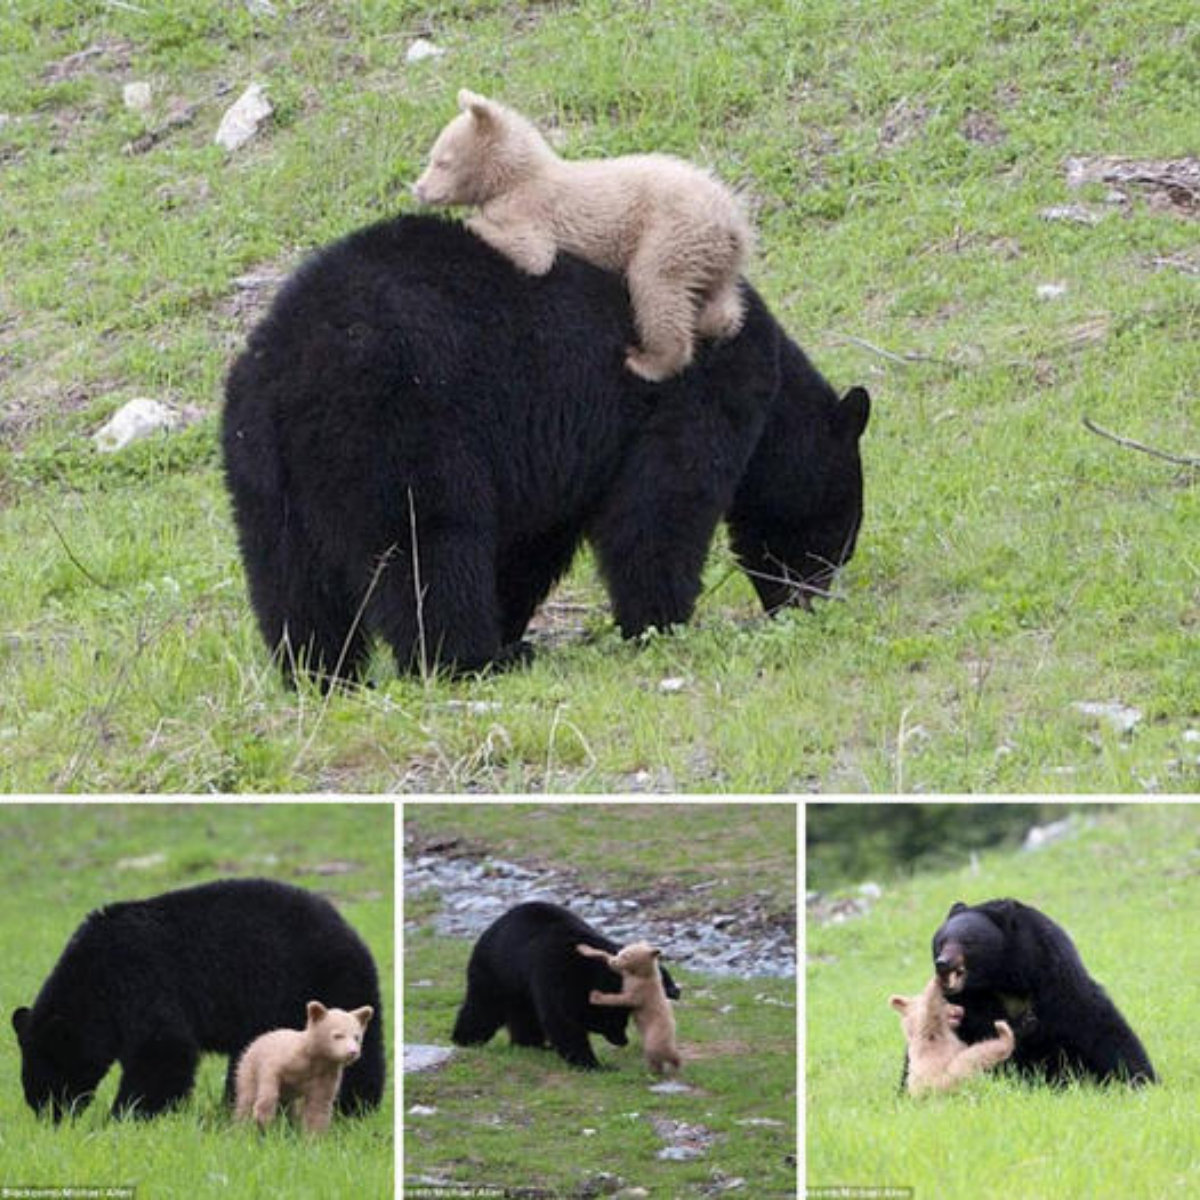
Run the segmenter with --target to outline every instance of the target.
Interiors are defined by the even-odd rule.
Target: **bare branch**
[[[1085,415],[1082,419],[1083,426],[1091,432],[1112,441],[1117,444],[1175,464],[1184,466],[1195,470],[1200,469],[1200,458],[1191,456],[1175,455],[1113,433],[1097,425]]]

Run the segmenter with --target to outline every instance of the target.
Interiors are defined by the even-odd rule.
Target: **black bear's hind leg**
[[[546,1038],[541,1024],[535,1011],[525,1003],[511,1005],[506,1014],[506,1023],[512,1044],[521,1046],[542,1048],[546,1043]]]
[[[390,644],[401,672],[465,674],[489,668],[499,657],[501,650],[493,542],[485,532],[460,526],[430,531],[420,529],[415,566],[411,554],[398,555],[381,578],[370,603],[370,622]]]
[[[579,1015],[573,1014],[564,1003],[559,981],[552,979],[534,979],[532,991],[537,1018],[551,1046],[570,1065],[584,1069],[599,1069],[600,1065],[591,1047],[587,1030]]]
[[[146,1118],[155,1116],[182,1102],[191,1092],[199,1057],[198,1049],[188,1041],[172,1038],[158,1038],[144,1044],[127,1059],[122,1061],[122,1078],[112,1109],[112,1116]]]

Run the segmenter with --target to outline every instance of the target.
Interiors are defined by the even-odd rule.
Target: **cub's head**
[[[373,1015],[373,1007],[366,1006],[350,1011],[334,1008],[328,1009],[318,1001],[309,1001],[307,1005],[306,1037],[310,1047],[324,1059],[346,1065],[352,1064],[360,1057],[364,1032]]]
[[[621,974],[651,978],[658,968],[658,960],[661,954],[660,950],[644,942],[638,942],[624,947],[610,961],[610,966]]]
[[[57,1124],[63,1117],[85,1109],[113,1059],[98,1054],[84,1030],[77,1030],[59,1015],[35,1016],[29,1007],[20,1007],[13,1012],[12,1023],[18,1039],[22,1062],[21,1073],[25,1100],[32,1110],[40,1114],[48,1111]]]
[[[910,1043],[934,1041],[941,1039],[961,1024],[964,1014],[963,1007],[947,1003],[943,994],[940,979],[935,975],[924,990],[916,996],[908,997],[893,994],[889,999],[890,1006],[899,1013],[906,1038]]]
[[[485,97],[464,89],[457,94],[460,112],[442,131],[431,150],[428,165],[412,189],[418,202],[433,205],[482,205],[510,189],[540,163],[553,157],[553,153],[533,125],[518,113]]]

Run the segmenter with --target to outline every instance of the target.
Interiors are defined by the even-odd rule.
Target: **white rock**
[[[422,1071],[439,1065],[448,1060],[454,1053],[453,1048],[424,1044],[405,1044],[403,1050],[403,1072],[408,1073]]]
[[[651,1092],[659,1094],[669,1094],[686,1093],[692,1090],[689,1086],[677,1080],[668,1080],[652,1085],[647,1089]]]
[[[1200,730],[1194,729],[1188,729],[1182,733],[1182,740],[1186,743],[1196,743],[1200,742]]]
[[[683,691],[687,685],[687,679],[680,677],[669,677],[663,679],[659,682],[658,689],[662,694],[674,694]]]
[[[408,1109],[408,1114],[412,1116],[431,1116],[436,1114],[438,1110],[434,1107],[418,1104],[414,1104]]]
[[[1071,706],[1082,714],[1104,720],[1121,733],[1130,733],[1143,718],[1143,713],[1139,709],[1119,703],[1076,702]]]
[[[433,58],[441,57],[446,53],[445,49],[424,38],[417,38],[409,47],[405,55],[405,61],[410,64]]]
[[[131,82],[123,86],[123,103],[127,109],[137,112],[145,112],[151,107],[152,97],[150,84],[145,82]]]
[[[180,413],[156,400],[147,398],[135,398],[122,406],[104,426],[93,435],[93,440],[101,452],[114,452],[158,432],[169,432],[179,427],[183,419]]]
[[[224,115],[213,140],[228,151],[234,151],[254,137],[262,124],[274,111],[263,91],[262,85],[256,83],[250,85]]]
[[[1066,295],[1069,290],[1067,285],[1062,283],[1047,283],[1037,286],[1037,295],[1039,299],[1047,300],[1058,299]]]
[[[1064,221],[1093,226],[1099,223],[1101,216],[1081,204],[1052,206],[1041,210],[1040,215],[1043,219],[1050,221]]]

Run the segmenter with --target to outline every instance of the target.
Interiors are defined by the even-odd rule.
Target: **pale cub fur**
[[[1015,1037],[1009,1025],[1003,1021],[994,1022],[998,1037],[969,1045],[960,1040],[953,1031],[963,1018],[963,1008],[947,1003],[936,975],[919,995],[913,997],[891,996],[888,1003],[901,1015],[902,1026],[908,1043],[907,1089],[913,1095],[934,1091],[949,1091],[971,1076],[994,1067],[1009,1058],[1015,1049]]]
[[[596,1005],[627,1007],[631,1009],[642,1041],[644,1056],[649,1067],[657,1074],[663,1074],[668,1067],[675,1072],[681,1069],[682,1059],[675,1041],[675,1022],[671,1006],[664,989],[658,965],[660,951],[643,942],[624,947],[615,955],[582,943],[575,945],[579,954],[604,961],[609,968],[622,976],[622,990],[618,993],[608,993],[594,990],[589,993],[589,1002]]]
[[[734,194],[708,172],[686,161],[659,153],[611,159],[571,162],[560,160],[532,123],[514,110],[464,89],[457,96],[462,112],[447,125],[434,144],[428,166],[413,188],[418,201],[438,205],[475,205],[481,210],[466,225],[528,274],[541,275],[550,271],[559,248],[626,276],[641,348],[628,348],[627,368],[648,381],[660,381],[680,371],[692,360],[695,336],[730,337],[741,327],[745,310],[738,283],[749,254],[753,231]]]
[[[246,1048],[237,1066],[235,1118],[242,1121],[252,1116],[264,1128],[273,1118],[279,1105],[297,1110],[304,1130],[318,1133],[329,1127],[344,1068],[360,1058],[363,1034],[374,1012],[369,1005],[350,1011],[326,1007],[316,1000],[307,1002],[307,1024],[305,1030],[279,1029],[261,1035]]]

